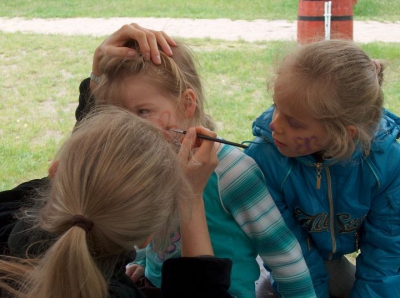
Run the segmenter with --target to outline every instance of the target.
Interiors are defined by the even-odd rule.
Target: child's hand
[[[178,155],[181,161],[181,164],[195,194],[202,194],[205,186],[211,174],[218,164],[215,146],[213,141],[196,138],[196,134],[201,134],[216,138],[216,133],[213,132],[203,127],[190,128],[183,139],[181,147]]]
[[[206,184],[212,172],[218,164],[215,142],[197,138],[196,133],[216,138],[216,134],[203,127],[196,127],[188,129],[182,141],[181,148],[178,155],[181,161],[181,164],[191,185],[195,195],[195,202],[182,202],[180,217],[180,225],[182,241],[181,246],[181,257],[194,257],[204,255],[214,255],[208,230],[202,194]]]
[[[140,278],[144,276],[144,269],[141,265],[137,264],[133,264],[127,267],[126,268],[126,273],[130,278],[132,281],[136,283]]]
[[[167,34],[162,31],[157,31],[144,28],[139,26],[138,24],[133,23],[124,25],[102,42],[95,52],[93,59],[92,71],[94,75],[98,76],[102,75],[99,65],[100,60],[105,56],[124,57],[134,57],[137,53],[132,49],[124,46],[129,40],[135,40],[139,43],[140,50],[144,58],[149,61],[151,59],[156,65],[161,63],[158,46],[159,44],[165,54],[172,56],[172,52],[170,46],[176,46],[176,43]]]

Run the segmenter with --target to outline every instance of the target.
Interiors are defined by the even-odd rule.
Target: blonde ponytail
[[[51,297],[64,298],[77,297],[84,298],[107,297],[108,286],[102,274],[97,267],[89,251],[86,238],[86,232],[82,229],[78,227],[73,227],[60,237],[52,247],[48,250],[35,269],[31,273],[29,277],[29,298],[38,297]]]
[[[6,260],[0,268],[0,288],[11,293],[11,297],[48,298],[99,298],[107,296],[109,278],[113,278],[113,267],[118,258],[132,250],[135,245],[141,245],[153,235],[161,243],[168,245],[169,233],[177,228],[179,201],[188,198],[190,188],[177,159],[176,148],[167,142],[162,131],[150,123],[123,109],[109,106],[96,110],[81,122],[61,148],[57,156],[57,170],[51,180],[51,185],[43,203],[34,205],[41,209],[26,213],[34,214],[38,227],[56,238],[53,244],[40,259],[29,262],[18,260]]]

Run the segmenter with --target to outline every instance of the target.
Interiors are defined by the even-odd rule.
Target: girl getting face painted
[[[270,268],[281,287],[280,293],[286,297],[298,297],[300,292],[303,297],[315,297],[308,271],[295,238],[286,227],[265,185],[263,176],[254,161],[235,147],[214,142],[219,164],[206,185],[204,193],[204,203],[213,249],[216,257],[230,258],[233,264],[229,292],[236,297],[255,297],[255,282],[260,276],[260,270],[256,259],[258,254]],[[183,135],[167,130],[172,129],[186,130],[193,126],[203,126],[213,131],[214,126],[212,120],[204,111],[204,98],[200,77],[197,72],[190,50],[178,42],[176,47],[172,47],[173,56],[169,56],[160,50],[161,63],[157,65],[144,59],[139,55],[128,59],[124,57],[104,57],[100,62],[101,81],[91,91],[96,104],[110,104],[120,106],[164,129],[165,135],[175,144]],[[146,248],[145,258],[137,260],[127,268],[126,274],[135,282],[144,275],[156,287],[161,287],[162,263],[185,255],[181,245],[181,237],[183,233],[182,229],[173,233],[171,248],[163,251],[156,251],[152,242]],[[138,50],[136,42],[130,41],[128,45]],[[276,238],[277,234],[286,236]],[[264,243],[271,243],[267,248]],[[89,102],[85,99],[80,102]]]
[[[186,129],[193,126],[201,125],[212,130],[214,126],[210,117],[204,112],[204,97],[201,82],[189,49],[182,43],[172,49],[173,57],[167,56],[164,52],[160,51],[161,66],[145,60],[142,56],[138,55],[131,59],[115,57],[106,57],[101,60],[100,67],[103,73],[101,82],[93,88],[92,94],[96,101],[96,105],[105,103],[122,106],[139,116],[148,120],[165,129],[173,128]],[[128,45],[139,52],[138,43],[131,40]]]

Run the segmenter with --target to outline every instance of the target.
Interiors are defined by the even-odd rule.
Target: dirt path
[[[297,23],[283,20],[271,21],[264,20],[246,21],[232,21],[228,19],[215,19],[211,20],[203,19],[183,19],[161,18],[115,18],[103,19],[81,18],[59,19],[33,19],[29,20],[21,18],[0,18],[0,31],[7,32],[27,32],[45,34],[83,35],[102,36],[109,35],[124,24],[133,22],[145,27],[157,30],[163,30],[173,37],[194,38],[204,38],[208,37],[213,39],[234,40],[240,39],[251,42],[259,40],[295,40],[297,33]],[[400,42],[400,22],[388,23],[383,23],[372,21],[363,22],[359,21],[354,21],[354,40],[357,42],[370,42],[374,41],[393,42]]]

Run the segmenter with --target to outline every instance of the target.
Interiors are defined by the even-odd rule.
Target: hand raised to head
[[[105,56],[126,57],[133,57],[138,53],[131,48],[125,46],[126,43],[131,40],[136,40],[139,45],[141,53],[146,60],[148,61],[152,60],[155,64],[161,64],[159,47],[158,44],[166,55],[172,56],[171,46],[177,46],[173,39],[168,36],[165,32],[147,29],[142,27],[134,23],[123,25],[123,26],[103,41],[95,51],[93,59],[92,73],[97,76],[101,76],[100,63],[101,59]]]

